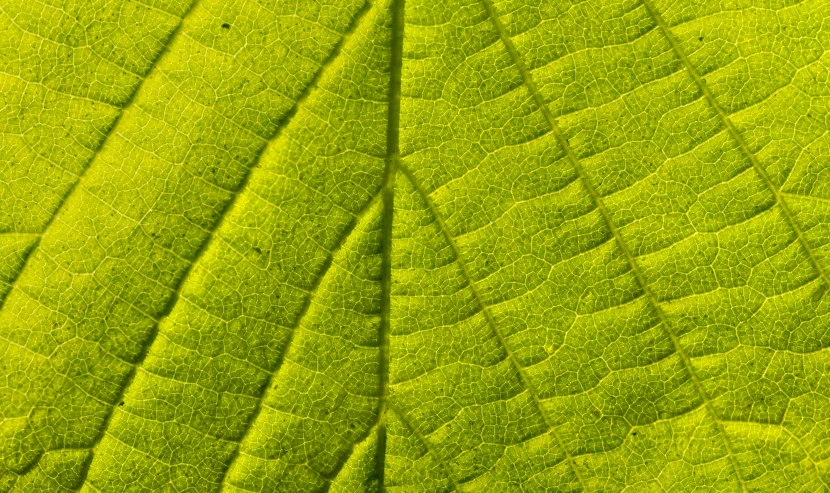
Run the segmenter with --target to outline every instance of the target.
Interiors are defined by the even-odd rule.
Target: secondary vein
[[[505,351],[511,364],[518,373],[523,385],[528,391],[534,404],[557,443],[566,456],[566,460],[580,483],[583,491],[587,489],[583,477],[576,467],[573,458],[550,419],[542,404],[542,400],[524,369],[519,363],[494,320],[488,306],[484,301],[468,269],[462,254],[445,224],[442,217],[429,196],[409,169],[401,162],[400,169],[409,180],[421,198],[425,201],[428,208],[445,239],[448,243],[467,283],[488,325]]]
[[[623,253],[636,280],[669,338],[708,414],[713,421],[719,437],[727,453],[731,465],[739,481],[742,491],[746,493],[747,489],[730,442],[722,423],[695,371],[690,359],[681,345],[656,297],[650,288],[633,254],[614,223],[600,195],[584,170],[578,157],[570,146],[555,118],[551,112],[517,51],[502,25],[490,0],[482,0],[507,50],[522,76],[523,82],[530,92],[534,100],[550,127],[559,145],[565,153],[591,198],[620,249]]]
[[[323,264],[297,317],[294,325],[291,329],[286,346],[264,384],[262,393],[257,400],[254,410],[249,417],[238,442],[239,443],[230,459],[219,483],[224,488],[228,474],[241,452],[241,446],[252,429],[264,406],[265,398],[282,366],[288,352],[292,347],[295,336],[299,329],[323,280],[326,276],[337,254],[342,248],[356,227],[375,205],[382,193],[378,193],[355,215],[336,242]]]
[[[830,286],[827,274],[808,243],[785,198],[786,193],[781,192],[772,180],[728,115],[719,103],[678,42],[670,28],[654,5],[651,0],[641,0],[641,2],[668,41],[672,49],[694,81],[708,103],[714,110],[730,135],[738,145],[742,152],[749,160],[753,168],[772,194],[812,265],[817,272],[824,286]],[[741,483],[742,490],[746,493],[747,489],[734,458],[730,456]],[[718,427],[722,426],[718,421]]]
[[[642,3],[669,42],[674,52],[681,60],[684,66],[693,79],[706,100],[715,111],[730,135],[736,142],[743,153],[749,160],[752,166],[765,185],[771,192],[802,247],[825,286],[830,286],[830,281],[825,271],[809,245],[788,204],[784,198],[785,194],[778,189],[756,156],[751,150],[742,135],[718,102],[679,44],[665,21],[650,0],[641,0]]]
[[[87,162],[81,172],[60,201],[52,214],[41,230],[40,235],[42,239],[69,199],[79,187],[83,181],[86,174],[106,146],[119,124],[124,113],[132,106],[145,82],[156,68],[180,33],[185,20],[201,0],[194,0],[182,17],[146,73],[140,80],[126,102],[122,105],[118,114],[105,134],[101,143]],[[28,253],[22,265],[10,283],[11,287],[4,298],[0,299],[0,310],[4,308],[4,303],[13,290],[33,255],[42,242],[40,238]]]
[[[153,326],[132,369],[128,374],[121,390],[110,409],[99,431],[89,448],[93,452],[106,434],[113,417],[117,402],[121,401],[134,380],[137,373],[144,362],[158,334],[160,323],[170,314],[180,298],[187,280],[209,247],[243,191],[247,188],[254,170],[259,166],[262,157],[270,145],[277,141],[300,107],[307,99],[326,70],[339,55],[345,42],[369,9],[370,4],[367,0],[355,15],[350,25],[313,77],[305,87],[293,106],[285,115],[268,140],[262,147],[229,201],[225,205],[207,236],[202,242],[193,259],[177,283],[166,306]],[[243,432],[242,438],[246,435],[253,422],[252,418]],[[200,0],[196,0],[185,17],[192,11]],[[86,482],[88,470],[84,474],[81,486]],[[353,227],[354,220],[351,227],[347,228],[346,237]],[[230,462],[225,472],[230,469]]]
[[[508,53],[520,72],[524,83],[532,94],[535,102],[541,109],[559,143],[566,142],[540,94],[500,21],[494,6],[490,0],[481,0],[483,5]],[[587,485],[571,453],[566,447],[561,437],[554,427],[542,406],[540,398],[536,393],[529,378],[520,364],[516,361],[487,310],[482,308],[489,322],[520,374],[525,384],[532,394],[535,402],[558,444],[565,455],[568,463],[578,480],[583,491],[587,491]],[[482,303],[472,280],[465,271],[476,298]],[[573,153],[569,147],[564,149],[571,159]],[[581,167],[576,163],[578,172]],[[582,173],[579,178],[583,178]]]
[[[432,446],[422,433],[421,434],[405,413],[401,410],[393,406],[389,406],[389,410],[398,416],[400,420],[415,436],[427,452],[437,463],[447,476],[453,486],[455,491],[462,491],[460,486],[451,471],[448,465],[439,454],[434,451]]]

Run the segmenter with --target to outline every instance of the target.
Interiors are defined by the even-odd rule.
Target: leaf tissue
[[[637,492],[820,492],[830,485],[830,139],[830,0],[0,0],[0,492]]]

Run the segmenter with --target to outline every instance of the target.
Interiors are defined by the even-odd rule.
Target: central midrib
[[[386,158],[382,194],[383,208],[382,225],[381,308],[381,318],[378,337],[379,355],[379,388],[377,438],[377,453],[375,463],[375,472],[381,493],[385,490],[386,420],[389,379],[389,354],[391,322],[392,230],[393,232],[395,183],[400,157],[400,114],[404,21],[404,0],[392,0],[390,71],[387,122],[386,149]]]

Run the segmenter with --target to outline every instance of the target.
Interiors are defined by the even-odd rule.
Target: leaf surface
[[[0,492],[542,491],[585,492],[826,492],[830,454],[830,297],[830,166],[830,3],[826,0],[703,1],[375,0],[86,0],[0,1]]]

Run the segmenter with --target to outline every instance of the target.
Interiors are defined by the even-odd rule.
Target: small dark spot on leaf
[[[227,23],[224,23],[220,26],[224,29],[230,29],[231,25]]]
[[[701,37],[700,35],[699,40],[701,43],[704,39],[704,37],[702,36]]]
[[[125,402],[123,401],[122,401],[117,405],[120,407],[124,406]]]

